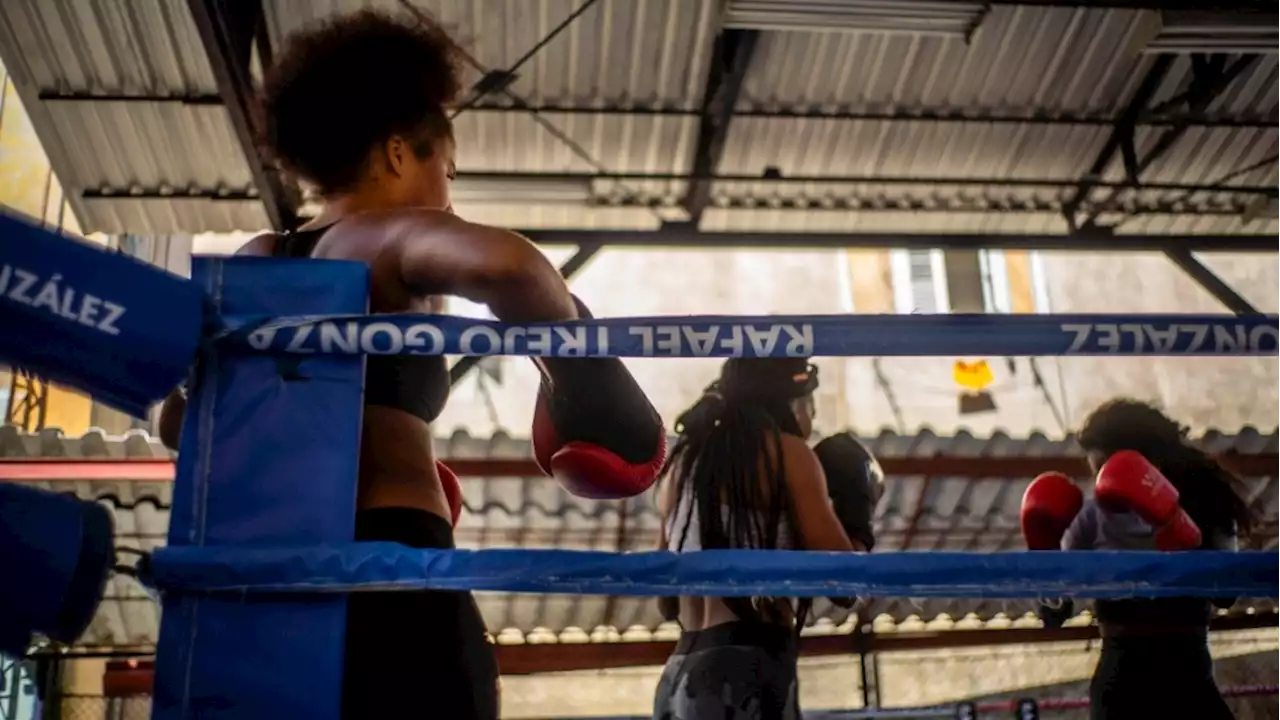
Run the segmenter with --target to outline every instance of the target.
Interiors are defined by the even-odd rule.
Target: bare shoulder
[[[781,440],[782,464],[784,468],[787,481],[793,492],[806,492],[820,490],[825,496],[826,488],[825,474],[816,455],[803,438],[793,435],[782,433]],[[766,452],[773,454],[773,443],[768,443]]]
[[[237,256],[270,256],[274,253],[275,246],[279,236],[274,233],[264,233],[253,238],[235,252]]]
[[[512,251],[526,248],[537,251],[527,238],[512,230],[468,221],[450,212],[421,208],[402,208],[374,213],[365,213],[343,220],[341,224],[356,228],[376,227],[385,237],[398,239],[413,245],[421,245],[424,239],[435,241],[462,241],[485,248],[489,252],[500,250]]]
[[[784,433],[781,437],[781,446],[784,462],[789,470],[793,468],[797,470],[808,471],[816,468],[820,470],[821,466],[816,455],[805,439],[794,435]]]

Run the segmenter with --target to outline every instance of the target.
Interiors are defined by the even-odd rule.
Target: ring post
[[[174,547],[314,546],[353,540],[365,356],[361,355],[281,356],[236,353],[215,345],[199,359],[190,391],[174,488],[168,543]],[[164,596],[152,713],[153,720],[277,720],[284,718],[339,720],[346,604],[344,596],[212,597],[175,593]],[[193,280],[222,314],[284,315],[317,313],[354,314],[368,312],[368,268],[353,262],[235,257],[194,259]]]

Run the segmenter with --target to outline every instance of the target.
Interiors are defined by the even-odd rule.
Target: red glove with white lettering
[[[458,523],[463,506],[463,498],[459,477],[443,462],[436,460],[436,470],[439,477],[443,491],[450,508],[451,516],[451,523],[455,528]]]
[[[1112,455],[1100,469],[1095,483],[1095,497],[1100,506],[1110,511],[1133,512],[1154,528],[1157,547],[1161,550],[1187,550],[1199,547],[1202,541],[1201,531],[1180,506],[1178,491],[1160,471],[1138,452],[1123,450]]]
[[[1025,492],[1022,502],[1020,520],[1022,532],[1028,548],[1032,550],[1060,550],[1063,535],[1083,506],[1083,493],[1065,474],[1049,472],[1040,475],[1032,481]]]
[[[618,358],[535,358],[543,374],[532,425],[532,440],[535,458],[543,472],[556,478],[566,490],[580,497],[596,499],[617,499],[635,496],[647,490],[656,480],[666,461],[666,431],[660,417],[623,363]],[[590,311],[575,296],[580,318],[591,319]]]

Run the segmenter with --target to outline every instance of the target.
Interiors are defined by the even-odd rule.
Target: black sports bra
[[[375,356],[367,358],[364,404],[397,409],[414,415],[427,422],[433,421],[443,409],[449,393],[450,383],[448,368],[443,356]],[[273,257],[309,258],[328,227],[312,230],[297,231],[278,235],[273,250]]]

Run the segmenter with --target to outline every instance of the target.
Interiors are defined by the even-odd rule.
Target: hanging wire
[[[550,135],[561,143],[576,157],[600,174],[611,174],[609,169],[559,127],[546,118],[524,98],[504,86],[498,90],[518,108],[528,113],[534,121]],[[504,71],[506,75],[511,75],[551,41],[556,36],[594,4],[598,0],[587,0],[572,13],[510,68]],[[491,71],[460,45],[455,44],[456,51],[471,67],[483,75],[488,75]],[[426,22],[430,20],[426,13],[414,5],[412,0],[399,0],[399,5],[421,22]],[[476,91],[450,118],[456,118],[461,112],[472,107],[486,95],[488,91]],[[615,186],[625,193],[637,196],[642,195],[636,188],[620,180],[615,180]],[[661,222],[666,220],[657,209],[645,206],[646,210]]]
[[[599,0],[587,0],[576,9],[512,65],[504,71],[505,75],[511,76],[579,17]],[[456,109],[452,117],[455,117],[471,107],[485,96],[487,92],[483,90],[475,90],[468,101],[464,103]],[[415,7],[415,16],[421,19],[422,15]],[[412,7],[410,0],[401,0],[401,2]]]

